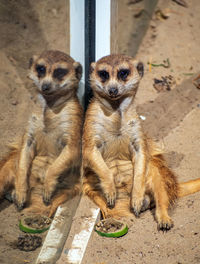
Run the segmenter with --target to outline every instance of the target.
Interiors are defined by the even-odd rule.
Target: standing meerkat
[[[162,152],[155,144],[152,140],[145,135],[142,128],[140,119],[135,109],[134,98],[137,91],[140,80],[143,75],[143,64],[130,57],[121,55],[111,55],[102,58],[95,63],[91,63],[91,70],[90,81],[94,96],[87,110],[83,135],[83,148],[82,175],[83,193],[89,196],[100,208],[104,217],[113,217],[118,218],[124,216],[132,215],[132,210],[137,217],[143,211],[149,208],[154,202],[156,207],[156,217],[158,224],[158,228],[164,230],[168,230],[174,225],[168,214],[168,207],[179,197],[187,195],[196,192],[200,190],[200,179],[183,183],[178,183],[175,175],[167,166]]]
[[[83,116],[83,112],[76,94],[82,73],[82,66],[65,53],[54,50],[44,51],[40,56],[33,57],[30,61],[30,67],[29,78],[33,80],[38,94],[39,107],[37,111],[31,115],[27,128],[22,140],[0,164],[0,197],[8,187],[14,188],[13,195],[15,203],[19,209],[23,209],[26,204],[26,212],[42,213],[52,216],[58,206],[80,191],[80,160],[81,138]]]

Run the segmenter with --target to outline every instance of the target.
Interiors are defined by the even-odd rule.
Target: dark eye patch
[[[102,81],[104,82],[109,79],[109,73],[107,71],[103,70],[99,71],[98,70],[98,74]]]
[[[130,74],[130,70],[128,69],[122,69],[120,70],[119,70],[117,75],[118,79],[120,79],[124,81],[125,81],[129,74]]]
[[[36,70],[38,74],[38,76],[39,78],[45,76],[46,72],[46,67],[43,65],[38,65],[40,64],[36,65]]]
[[[55,78],[59,80],[62,80],[65,75],[67,75],[68,71],[67,69],[62,68],[58,68],[54,70],[53,74],[53,78]]]

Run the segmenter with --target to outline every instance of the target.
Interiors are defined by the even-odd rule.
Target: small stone
[[[17,102],[19,101],[15,100],[10,103],[13,105],[17,105],[19,103]]]

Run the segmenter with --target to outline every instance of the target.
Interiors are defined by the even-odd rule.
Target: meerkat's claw
[[[166,217],[164,218],[159,220],[158,223],[158,230],[162,230],[163,232],[165,231],[169,231],[174,225],[172,219],[170,217]]]
[[[43,193],[43,201],[46,206],[48,206],[50,204],[51,198],[52,197],[51,193],[47,192],[49,191],[44,190]]]
[[[173,222],[162,222],[158,224],[158,230],[164,231],[162,232],[168,231],[174,226]]]
[[[110,193],[106,193],[105,195],[107,202],[107,206],[111,209],[115,207],[116,195],[115,193],[111,193],[110,195]]]

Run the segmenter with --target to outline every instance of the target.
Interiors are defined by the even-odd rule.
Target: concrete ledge
[[[63,248],[63,250],[59,259],[56,263],[57,264],[81,264],[88,243],[92,232],[93,232],[94,226],[96,222],[99,217],[99,212],[100,212],[99,208],[94,205],[87,197],[83,196],[80,202],[73,220],[70,232],[68,237]]]
[[[60,206],[59,206],[57,210],[50,228],[48,232],[44,242],[41,250],[35,263],[38,264],[53,264],[57,262],[55,261],[59,258],[66,240],[68,236],[76,209],[81,198],[77,196],[71,200]]]
[[[81,264],[87,245],[95,224],[99,216],[100,209],[93,204],[88,198],[83,196],[84,197],[76,197],[61,206],[59,206],[57,210],[54,218],[46,237],[41,250],[35,263],[36,264],[61,264],[65,263],[76,264]]]

